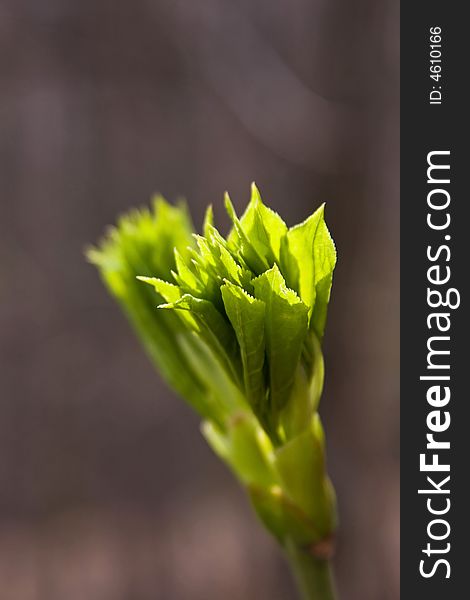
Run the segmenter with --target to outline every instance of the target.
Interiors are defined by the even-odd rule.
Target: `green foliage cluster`
[[[321,348],[336,256],[335,247],[325,223],[323,205],[301,224],[288,228],[280,216],[263,204],[257,188],[253,183],[251,199],[243,215],[239,219],[228,196],[224,201],[233,226],[225,239],[215,227],[211,206],[207,210],[202,235],[195,234],[185,205],[172,206],[160,197],[155,200],[152,210],[135,211],[123,217],[98,246],[88,252],[89,258],[99,269],[106,285],[125,311],[162,376],[203,417],[202,431],[211,447],[230,467],[247,490],[259,516],[281,543],[312,544],[327,537],[334,531],[336,516],[334,492],[326,472],[324,435],[317,409],[323,385],[324,369]]]

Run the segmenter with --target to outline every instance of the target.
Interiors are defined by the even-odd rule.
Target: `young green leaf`
[[[209,228],[210,226],[214,227],[214,216],[212,204],[209,204],[206,210],[204,218],[203,227],[203,232],[205,237],[208,238],[209,236]]]
[[[158,295],[162,297],[166,302],[173,303],[177,301],[181,298],[182,294],[181,289],[177,286],[161,279],[154,277],[137,276],[136,278],[141,281],[150,285],[154,288]]]
[[[248,409],[248,404],[239,384],[235,383],[233,376],[227,369],[225,358],[217,352],[199,335],[192,331],[187,335],[181,338],[179,342],[191,370],[196,373],[206,391],[205,399],[207,407],[212,407],[203,416],[215,424],[224,431],[228,422],[235,412]]]
[[[283,408],[289,398],[308,325],[308,309],[293,291],[287,288],[284,280],[277,266],[271,268],[253,281],[256,298],[263,301],[266,306],[265,333],[270,376],[270,395],[271,407],[276,413]]]
[[[263,256],[270,266],[280,259],[280,250],[281,242],[287,231],[287,227],[282,218],[275,212],[263,204],[259,191],[253,182],[251,199],[246,210],[240,220],[240,224],[247,237],[253,244],[261,256]]]
[[[236,384],[241,381],[241,368],[239,362],[239,355],[233,330],[211,302],[185,293],[180,299],[175,302],[160,305],[159,309],[173,309],[189,311],[199,326],[199,332],[201,336],[212,349],[221,359],[228,373],[231,373]]]
[[[235,210],[227,192],[225,195],[225,206],[228,214],[233,224],[233,228],[227,239],[228,244],[230,249],[244,261],[254,273],[259,274],[264,272],[270,266],[259,247],[259,238],[250,239],[245,232],[236,214]]]
[[[245,390],[247,398],[255,413],[262,417],[265,403],[266,391],[263,371],[265,356],[265,334],[264,330],[265,308],[264,302],[251,297],[241,288],[231,283],[226,281],[221,290],[226,313],[235,332],[240,349],[243,368]]]
[[[198,296],[204,292],[203,282],[199,278],[198,273],[193,264],[190,262],[189,257],[183,257],[181,253],[175,248],[174,252],[176,267],[176,271],[172,271],[173,277],[184,292]]]
[[[187,247],[193,243],[189,218],[184,205],[173,207],[160,198],[154,202],[153,210],[135,210],[119,219],[118,226],[111,229],[98,247],[88,250],[87,257],[99,270],[106,287],[119,303],[143,342],[148,354],[170,386],[183,396],[202,416],[208,416],[206,399],[207,391],[198,374],[191,366],[182,347],[181,341],[191,333],[188,328],[176,314],[158,312],[155,306],[165,298],[164,290],[177,294],[177,288],[164,283],[158,284],[157,295],[135,278],[139,275],[168,279],[175,265],[174,248],[178,248],[183,256],[187,251]]]
[[[297,290],[304,303],[309,307],[309,315],[311,315],[311,325],[321,341],[324,330],[333,272],[336,262],[336,250],[324,220],[324,204],[301,224],[290,228],[281,246],[281,265],[289,286]]]

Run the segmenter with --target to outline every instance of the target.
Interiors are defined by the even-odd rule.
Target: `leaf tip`
[[[209,226],[214,226],[214,216],[213,205],[209,204],[206,209],[203,224],[203,229],[204,235],[208,236],[207,235],[208,230]]]
[[[259,203],[257,202],[262,203],[262,201],[260,193],[258,188],[254,180],[251,184],[251,198],[252,202]]]

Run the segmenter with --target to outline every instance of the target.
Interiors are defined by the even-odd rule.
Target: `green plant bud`
[[[88,251],[88,257],[98,268],[107,287],[120,303],[164,378],[203,418],[203,434],[215,452],[228,464],[247,491],[258,515],[272,534],[282,543],[311,544],[328,537],[336,527],[336,508],[334,492],[326,471],[324,434],[317,411],[323,387],[324,367],[321,347],[336,255],[335,248],[325,223],[323,205],[301,224],[288,228],[280,216],[263,204],[258,189],[253,184],[250,203],[239,219],[228,196],[224,200],[233,227],[225,239],[215,227],[212,206],[207,209],[202,235],[194,234],[185,206],[172,207],[159,197],[152,210],[134,211],[120,220],[98,247]]]

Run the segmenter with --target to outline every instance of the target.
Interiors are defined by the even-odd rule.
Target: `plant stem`
[[[330,561],[316,558],[306,549],[293,544],[289,544],[286,550],[288,559],[298,587],[303,600],[335,600],[336,597]]]

